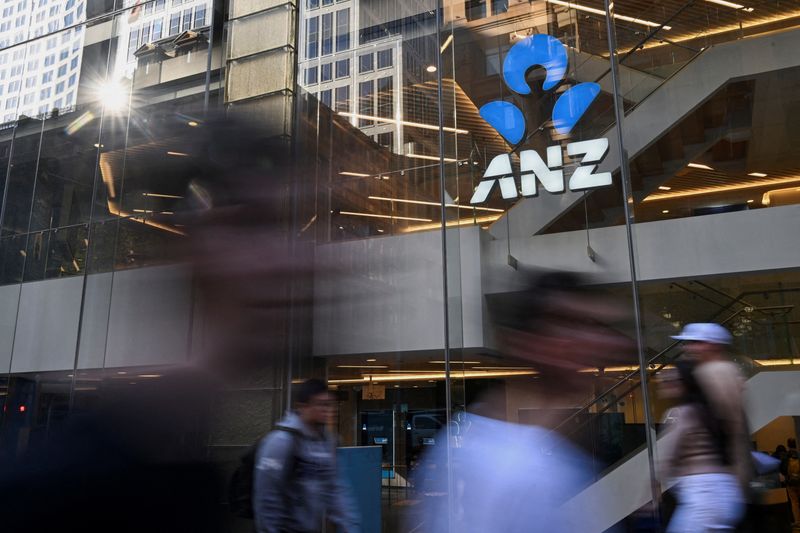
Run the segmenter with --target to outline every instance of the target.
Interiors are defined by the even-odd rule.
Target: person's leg
[[[698,497],[695,485],[694,476],[685,476],[679,480],[675,487],[677,503],[675,510],[666,529],[666,533],[704,533],[701,523],[702,501]]]
[[[800,486],[787,486],[787,490],[789,501],[790,501],[793,518],[793,523],[796,524],[800,523]]]
[[[727,474],[701,474],[683,477],[680,481],[678,487],[678,507],[667,529],[668,533],[685,533],[717,531],[733,531],[744,515],[744,502],[741,490],[735,477]]]
[[[738,481],[733,475],[721,474],[710,474],[705,480],[709,487],[715,487],[714,492],[708,503],[709,513],[707,527],[707,531],[733,531],[743,518],[746,508],[744,497]]]

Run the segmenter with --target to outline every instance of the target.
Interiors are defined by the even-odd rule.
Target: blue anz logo
[[[513,46],[505,58],[503,66],[503,77],[507,86],[516,93],[522,95],[531,95],[531,89],[526,80],[526,74],[533,66],[542,66],[546,72],[543,89],[549,91],[558,85],[566,75],[568,63],[567,49],[561,42],[549,35],[540,34],[527,37]],[[586,82],[575,85],[562,93],[555,103],[552,114],[553,123],[557,133],[566,134],[571,131],[600,92],[600,86],[596,83]],[[482,118],[488,123],[510,143],[516,145],[523,139],[527,127],[522,111],[513,103],[502,101],[493,101],[481,107],[479,112]]]
[[[537,196],[539,184],[550,193],[561,193],[565,191],[563,150],[560,144],[546,148],[546,163],[535,150],[522,150],[519,155],[520,168],[519,187],[513,175],[510,154],[502,154],[495,157],[488,166],[470,201],[473,204],[484,203],[497,183],[504,199],[517,199],[519,191],[524,196]],[[546,72],[543,89],[550,90],[557,86],[566,76],[568,61],[567,48],[551,35],[540,34],[527,37],[511,48],[503,64],[503,77],[507,86],[516,93],[522,95],[531,94],[531,89],[526,80],[526,74],[533,66],[542,66]],[[579,160],[566,185],[572,191],[593,189],[611,184],[611,173],[593,173],[608,151],[608,139],[602,138],[571,143],[566,146],[567,157]],[[552,119],[556,132],[563,135],[569,134],[601,91],[598,83],[584,82],[571,87],[560,95],[553,106]],[[479,109],[480,116],[512,145],[518,145],[525,137],[526,123],[522,111],[512,103],[498,100],[486,104]]]

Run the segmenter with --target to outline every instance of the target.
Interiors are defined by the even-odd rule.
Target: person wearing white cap
[[[679,418],[683,415],[659,442],[658,451],[663,474],[678,478],[677,488],[680,505],[667,531],[672,532],[696,532],[732,530],[743,515],[746,494],[753,472],[748,431],[743,402],[744,379],[728,353],[733,336],[723,326],[713,323],[694,323],[686,325],[680,334],[672,337],[683,342],[684,358],[679,363],[683,392],[682,397],[690,403],[676,410]],[[710,499],[718,502],[709,506]]]

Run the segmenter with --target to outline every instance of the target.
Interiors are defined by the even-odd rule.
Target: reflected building
[[[81,63],[84,39],[84,29],[81,24],[86,20],[86,0],[64,2],[55,0],[46,1],[26,0],[21,2],[4,4],[0,21],[0,73],[4,96],[0,96],[0,115],[3,123],[11,122],[20,115],[35,116],[66,109],[75,105],[77,88],[80,81]]]

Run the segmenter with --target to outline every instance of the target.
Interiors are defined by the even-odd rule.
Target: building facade
[[[248,355],[248,371],[227,377],[213,396],[213,422],[204,443],[213,460],[229,466],[288,408],[291,382],[321,375],[337,390],[339,438],[344,446],[382,446],[383,531],[406,531],[422,523],[414,477],[422,453],[442,443],[440,431],[456,437],[476,398],[489,387],[502,388],[508,421],[533,424],[552,413],[580,426],[566,436],[586,449],[598,466],[596,480],[579,498],[601,503],[589,528],[600,532],[625,521],[650,498],[648,452],[658,453],[653,431],[665,408],[650,379],[680,354],[671,337],[687,322],[718,321],[733,332],[735,357],[749,377],[748,413],[758,449],[771,449],[795,434],[796,398],[787,393],[797,378],[800,300],[800,153],[795,142],[800,4],[789,2],[616,2],[609,22],[602,2],[431,0],[180,1],[21,0],[3,3],[0,27],[0,396],[4,400],[0,453],[10,458],[49,438],[51,428],[75,412],[102,405],[106,383],[136,387],[188,366],[212,368],[222,349]],[[580,369],[589,378],[585,390],[545,406],[536,366],[512,360],[496,345],[488,303],[523,291],[529,271],[584,272],[596,290],[628,310],[614,328],[637,345],[624,366]],[[261,141],[291,157],[269,171],[236,158],[228,164],[258,178],[228,196],[272,214],[260,220],[269,231],[244,226],[225,239],[197,244],[191,220],[216,201],[214,180],[234,174],[206,163],[224,161],[226,151],[259,160]],[[264,286],[271,298],[257,324],[228,320],[247,305],[248,288]],[[250,124],[237,143],[213,132],[221,114]],[[547,40],[551,70],[519,50]],[[270,269],[284,253],[293,259],[291,273]],[[247,242],[247,254],[238,255],[236,236]],[[257,331],[251,344],[231,344]]]

